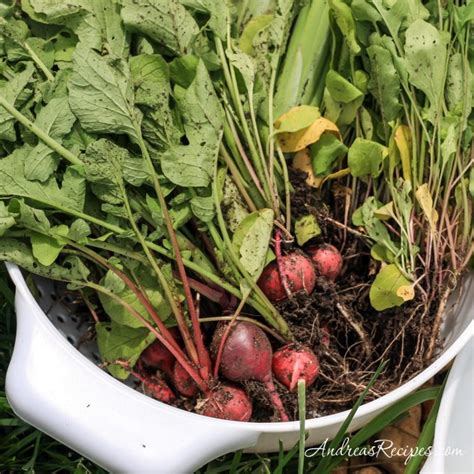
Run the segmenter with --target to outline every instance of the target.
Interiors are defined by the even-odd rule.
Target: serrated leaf
[[[16,264],[27,271],[50,279],[68,282],[73,281],[79,285],[86,282],[88,277],[88,268],[76,257],[69,257],[63,265],[54,264],[47,266],[41,265],[33,256],[30,246],[18,240],[3,237],[0,241],[0,260]]]
[[[147,36],[174,54],[179,56],[189,52],[193,41],[199,33],[199,27],[189,12],[176,0],[124,0],[121,14],[123,21],[127,28],[133,31],[137,31]]]
[[[440,102],[443,96],[445,81],[445,73],[447,54],[447,39],[431,24],[422,20],[417,20],[410,25],[406,32],[405,46],[406,66],[409,76],[409,81],[418,89],[424,92],[428,99],[430,104],[429,120],[433,122],[440,106]]]
[[[27,161],[31,148],[26,146],[17,149],[10,155],[0,160],[0,196],[13,196],[29,198],[52,207],[59,205],[63,208],[69,208],[78,211],[82,211],[84,206],[85,198],[85,180],[80,169],[75,166],[70,166],[66,168],[61,188],[54,177],[47,179],[43,184],[36,181],[28,181],[24,175],[25,164]]]
[[[341,0],[330,0],[329,4],[332,14],[352,53],[353,54],[358,54],[361,50],[356,38],[355,31],[356,29],[354,19],[350,7]]]
[[[14,106],[20,94],[24,89],[30,80],[34,71],[34,67],[32,63],[26,63],[22,72],[16,74],[5,83],[0,86],[0,94],[6,101]],[[14,127],[15,119],[2,107],[0,107],[0,139],[14,142],[16,139],[16,135]]]
[[[175,145],[161,155],[161,166],[164,174],[172,183],[185,187],[207,187],[211,180],[216,162],[223,123],[222,110],[211,80],[204,64],[201,60],[198,65],[195,78],[188,89],[176,88],[175,93],[184,122],[188,145]]]
[[[83,43],[79,43],[74,54],[73,71],[69,84],[69,102],[72,110],[86,132],[110,134],[126,134],[133,138],[137,137],[136,123],[137,119],[135,114],[133,90],[127,63],[123,59],[112,56],[102,56]]]
[[[35,121],[35,125],[47,134],[58,143],[62,143],[62,138],[70,132],[76,119],[71,110],[66,96],[59,98],[53,98],[38,114]],[[37,180],[43,182],[50,177],[57,167],[59,158],[52,149],[42,142],[39,142],[32,150],[29,156],[28,161],[25,165],[25,177],[30,180]]]
[[[400,306],[405,302],[414,298],[414,291],[410,291],[409,287],[413,289],[412,282],[405,278],[395,264],[390,264],[382,267],[371,286],[369,294],[371,305],[378,311],[382,311],[393,307]]]

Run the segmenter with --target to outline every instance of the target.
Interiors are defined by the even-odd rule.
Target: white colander
[[[286,448],[290,448],[299,440],[299,422],[273,423],[242,423],[213,419],[180,410],[149,398],[113,378],[97,366],[98,356],[96,347],[90,343],[82,344],[79,352],[74,345],[87,329],[60,301],[60,295],[53,282],[40,281],[38,301],[33,297],[18,267],[8,264],[8,271],[16,286],[17,334],[13,356],[7,373],[6,388],[8,399],[17,415],[26,421],[112,472],[143,473],[189,473],[216,457],[238,449],[257,452],[278,451],[280,439]],[[383,410],[425,383],[450,362],[466,343],[474,329],[472,321],[474,309],[473,278],[466,282],[463,301],[458,302],[444,327],[445,347],[438,359],[419,375],[392,392],[360,407],[349,430],[358,430]],[[337,414],[309,420],[306,425],[309,435],[307,446],[314,446],[335,434],[349,412],[342,412]]]

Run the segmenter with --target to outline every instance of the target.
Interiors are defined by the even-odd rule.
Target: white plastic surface
[[[436,424],[432,453],[421,472],[425,474],[442,474],[446,473],[469,474],[474,472],[473,444],[474,440],[474,338],[472,334],[470,341],[456,358],[450,372],[443,395]]]
[[[8,370],[6,384],[7,396],[14,410],[20,417],[109,470],[115,472],[140,473],[188,473],[220,455],[242,448],[257,452],[277,451],[280,439],[286,448],[292,447],[298,440],[299,423],[239,423],[208,418],[176,409],[140,394],[105,373],[73,347],[52,324],[31,294],[19,269],[13,265],[8,265],[9,272],[16,285],[16,307],[18,326],[14,354]],[[360,407],[350,427],[352,431],[362,427],[381,411],[424,384],[451,361],[466,343],[473,329],[474,295],[469,288],[461,305],[456,308],[455,321],[446,335],[446,347],[442,355],[421,374],[387,395]],[[334,415],[308,420],[306,426],[309,431],[308,446],[314,446],[328,438],[332,438],[347,415],[347,411]]]

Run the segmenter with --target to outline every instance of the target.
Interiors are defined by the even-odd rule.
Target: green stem
[[[0,105],[16,119],[20,123],[33,133],[49,147],[65,159],[74,165],[78,165],[82,164],[82,161],[56,141],[50,137],[20,112],[2,96],[0,94]]]
[[[270,324],[276,328],[286,337],[291,337],[291,333],[286,322],[249,274],[242,266],[233,248],[233,246],[226,228],[225,221],[220,207],[219,194],[217,187],[217,181],[215,175],[212,185],[218,223],[225,243],[227,252],[231,260],[242,274],[249,287],[255,291],[256,295],[263,303],[268,310],[261,314]]]
[[[38,67],[43,73],[49,82],[53,82],[55,78],[54,77],[54,76],[41,60],[34,51],[27,43],[26,40],[22,45],[27,52]]]

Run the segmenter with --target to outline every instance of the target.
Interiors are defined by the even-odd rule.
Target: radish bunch
[[[258,281],[259,286],[271,302],[278,302],[290,298],[295,293],[302,291],[309,295],[314,290],[317,276],[321,276],[331,281],[335,281],[342,269],[343,261],[341,254],[334,246],[327,244],[317,247],[311,247],[307,249],[307,256],[298,251],[294,251],[286,255],[282,255],[277,237],[275,247],[276,259],[265,267]]]

